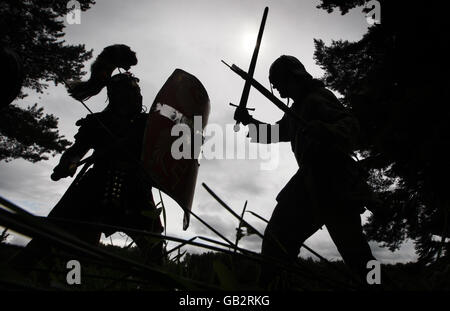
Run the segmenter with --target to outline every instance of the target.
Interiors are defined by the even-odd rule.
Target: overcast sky
[[[94,58],[86,64],[86,69],[105,46],[118,43],[127,44],[137,53],[138,64],[130,70],[139,78],[145,105],[150,107],[156,94],[173,71],[180,68],[196,76],[205,86],[211,101],[210,124],[215,124],[224,129],[227,124],[233,124],[233,109],[227,104],[239,102],[244,82],[221,63],[221,59],[247,70],[252,53],[264,7],[270,7],[254,77],[268,88],[268,70],[271,63],[282,54],[294,55],[299,58],[314,77],[319,78],[323,73],[313,60],[313,38],[323,39],[326,43],[340,39],[355,41],[360,39],[367,29],[368,25],[360,7],[343,16],[338,12],[330,14],[316,8],[320,1],[278,0],[159,0],[143,1],[97,0],[97,4],[81,15],[81,25],[67,25],[65,39],[72,44],[82,43],[94,51]],[[277,169],[262,171],[260,165],[262,160],[201,160],[193,206],[193,210],[230,239],[234,240],[237,221],[213,200],[201,185],[202,181],[208,185],[240,215],[245,200],[249,200],[248,209],[269,219],[276,202],[274,198],[297,170],[297,165],[288,143],[281,143],[279,147],[279,159]],[[0,194],[37,215],[47,215],[70,184],[71,178],[52,183],[50,175],[60,156],[34,164],[21,160],[0,163]],[[78,102],[68,96],[65,88],[50,86],[44,95],[31,94],[26,99],[17,103],[23,107],[37,102],[42,105],[47,113],[52,113],[59,118],[60,133],[72,141],[77,129],[74,123],[88,113]],[[187,238],[200,235],[216,238],[212,232],[192,218],[188,231],[182,231],[182,211],[168,196],[162,195],[168,211],[167,234]],[[258,119],[272,123],[281,118],[282,112],[255,91],[251,89],[248,106],[257,108],[253,115]],[[336,259],[340,257],[325,228],[309,239],[306,244],[327,258]],[[375,257],[385,262],[402,262],[416,260],[411,243],[407,243],[399,251],[392,253],[371,243]],[[105,107],[106,91],[86,102],[93,111],[100,111]],[[243,238],[240,246],[259,251],[261,240],[255,236]],[[263,232],[265,225],[248,213],[246,219]],[[27,240],[16,235],[9,241],[22,244]],[[113,238],[115,244],[122,245],[124,241],[117,233]],[[302,255],[309,255],[306,250],[302,250]]]

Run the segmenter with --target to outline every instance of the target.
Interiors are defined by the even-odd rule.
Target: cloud
[[[70,44],[84,43],[88,49],[94,49],[94,58],[108,45],[118,43],[129,44],[137,53],[139,63],[131,70],[140,79],[145,105],[150,107],[156,94],[175,68],[181,68],[195,75],[204,84],[211,101],[210,122],[223,127],[233,123],[234,108],[229,106],[230,101],[237,104],[241,96],[244,81],[224,66],[219,60],[225,60],[247,70],[252,55],[241,44],[243,35],[256,35],[264,6],[269,4],[270,10],[255,72],[255,78],[268,88],[267,74],[271,63],[281,54],[290,54],[299,57],[313,76],[318,77],[324,73],[313,61],[313,38],[321,38],[328,42],[332,39],[359,40],[367,28],[364,15],[356,10],[344,16],[332,14],[316,9],[316,1],[283,0],[279,1],[240,1],[236,0],[220,1],[200,0],[188,1],[174,0],[136,1],[132,3],[116,0],[97,0],[92,9],[82,13],[81,25],[71,25],[66,28],[66,41]],[[200,184],[205,181],[236,213],[240,214],[245,201],[249,200],[247,209],[269,219],[276,204],[275,197],[298,168],[288,144],[280,144],[279,166],[273,171],[264,171],[260,169],[261,160],[202,160],[192,209],[233,241],[237,220],[221,207]],[[0,194],[38,215],[46,215],[68,187],[72,179],[65,179],[55,183],[49,177],[58,157],[34,164],[19,160],[0,164]],[[81,104],[70,98],[63,86],[50,86],[44,95],[32,94],[19,104],[26,106],[38,102],[44,107],[46,112],[55,114],[59,119],[60,133],[71,141],[77,130],[74,122],[88,114]],[[173,200],[163,194],[167,210],[168,221],[167,226],[168,234],[187,239],[199,234],[214,237],[213,233],[194,219],[186,232],[181,229],[183,213]],[[282,112],[252,88],[247,105],[255,108],[254,117],[266,122],[273,123],[281,118]],[[330,238],[320,232],[307,241],[329,258],[338,256]],[[106,95],[105,90],[85,103],[93,110],[100,111],[106,106]],[[395,260],[403,258],[410,258],[411,248],[406,247],[396,256],[377,248],[374,252],[382,258]],[[259,252],[261,241],[256,236],[242,238],[240,245]],[[248,213],[245,218],[263,232],[265,224]],[[159,196],[155,190],[155,200],[159,202]],[[92,62],[92,58],[86,65],[86,70]],[[190,251],[200,251],[197,247]]]
[[[56,183],[50,180],[51,165],[47,162],[43,162],[38,164],[34,164],[22,160],[6,163],[0,163],[0,169],[2,173],[2,177],[0,180],[0,194],[25,209],[33,213],[40,215],[47,215],[64,191],[70,181],[66,180]]]

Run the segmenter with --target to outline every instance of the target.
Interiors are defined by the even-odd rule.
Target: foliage
[[[394,250],[407,238],[414,239],[421,259],[428,262],[440,252],[440,248],[432,240],[432,235],[448,236],[449,201],[447,193],[450,183],[449,177],[450,167],[448,160],[450,153],[450,107],[443,102],[448,96],[448,79],[441,79],[440,74],[448,64],[448,58],[445,53],[448,39],[436,30],[447,28],[448,20],[443,11],[430,6],[407,5],[404,1],[381,1],[381,24],[370,27],[361,40],[356,42],[334,41],[327,47],[322,40],[315,40],[315,60],[326,72],[323,79],[327,86],[345,95],[342,100],[345,105],[351,108],[359,120],[361,128],[360,151],[365,158],[361,163],[371,174],[370,182],[385,204],[385,215],[373,215],[365,228],[370,238],[382,242]],[[329,11],[339,8],[344,15],[350,9],[367,1],[325,1],[319,6]]]
[[[9,233],[7,231],[9,230],[7,228],[3,229],[3,230],[0,235],[0,243],[6,243],[7,240],[9,236]]]
[[[56,85],[70,79],[78,79],[86,72],[82,71],[83,63],[92,57],[92,51],[86,51],[85,45],[69,45],[64,40],[64,26],[65,17],[69,10],[66,1],[42,0],[27,0],[23,1],[7,0],[0,3],[0,32],[1,44],[8,47],[16,53],[23,63],[24,75],[23,87],[41,94],[48,86],[48,82],[52,82]],[[61,152],[69,143],[58,134],[57,125],[57,119],[52,115],[43,115],[43,110],[35,105],[25,109],[11,105],[2,109],[0,116],[0,160],[7,160],[22,158],[33,162],[45,159],[48,152],[55,153]],[[96,2],[92,0],[79,0],[82,11],[86,10]],[[22,93],[20,99],[27,95]],[[37,128],[32,131],[33,125]]]
[[[342,15],[346,14],[351,9],[357,6],[359,6],[363,5],[366,1],[367,0],[350,0],[352,1],[344,0],[322,0],[321,4],[320,4],[316,7],[328,11],[326,12],[331,13],[337,8],[341,9],[340,10]]]
[[[61,152],[71,143],[59,135],[57,128],[57,118],[52,115],[44,115],[42,106],[40,109],[36,104],[23,110],[15,105],[10,105],[0,116],[0,160],[11,160],[19,157],[32,162],[36,162],[43,159],[47,159],[46,154]]]
[[[95,290],[118,291],[151,291],[168,289],[157,281],[142,274],[118,267],[107,262],[96,262],[82,256],[82,285],[75,288],[64,284],[67,272],[64,257],[58,257],[50,263],[40,265],[31,273],[30,280],[36,288],[49,289],[49,281],[66,290],[76,290],[91,291]],[[258,289],[259,264],[253,261],[243,260],[225,254],[214,252],[207,252],[200,254],[187,254],[182,262],[166,262],[160,269],[170,271],[177,274],[181,278],[194,281],[191,288],[195,288],[195,281],[203,282],[221,290],[245,291]],[[382,282],[386,283],[393,279],[396,289],[417,291],[430,290],[446,290],[450,288],[449,278],[448,261],[441,260],[427,268],[416,263],[400,263],[392,265],[382,265]],[[289,290],[330,291],[326,281],[330,279],[341,280],[344,285],[347,280],[342,278],[342,274],[338,274],[326,264],[309,259],[300,259],[304,271],[313,272],[316,278],[305,278],[298,275],[295,280],[295,286]],[[126,249],[116,246],[106,245],[100,247],[119,255],[139,261],[140,257],[139,251],[134,247]],[[2,258],[8,258],[13,253],[18,251],[18,247],[2,244],[0,252]],[[231,282],[225,282],[218,266],[224,267]],[[338,267],[345,269],[344,262],[333,262]],[[234,284],[231,289],[228,284]],[[387,290],[393,288],[387,286]]]
[[[22,247],[3,243],[0,248],[0,288],[64,290],[201,290],[259,290],[258,282],[262,257],[257,254],[244,255],[225,248],[220,248],[213,252],[205,252],[201,254],[186,254],[183,260],[168,260],[167,254],[162,263],[145,262],[141,252],[135,247],[121,247],[110,245],[93,246],[76,238],[57,226],[51,224],[43,218],[32,215],[7,200],[1,199],[0,205],[6,207],[10,212],[0,207],[0,225],[29,236],[39,237],[52,245],[52,250],[35,266],[36,261],[31,257],[27,265],[22,266],[13,259]],[[287,272],[281,272],[281,288],[293,290],[310,290],[319,291],[359,289],[348,275],[349,270],[342,262],[319,262],[300,258],[296,264],[290,263],[281,268]],[[426,267],[417,263],[386,265],[382,266],[382,282],[384,290],[398,289],[415,290],[449,289],[448,279],[450,270],[448,268],[449,258],[445,257]],[[82,285],[75,287],[66,285],[67,261],[76,258],[82,265]],[[164,236],[164,239],[175,240],[182,246],[190,241]],[[204,244],[197,244],[196,247],[211,248]],[[269,260],[270,264],[279,265],[278,261]],[[102,228],[102,224],[97,225]]]

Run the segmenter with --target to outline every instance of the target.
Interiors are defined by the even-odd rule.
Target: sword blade
[[[248,75],[250,78],[253,77],[255,69],[261,43],[263,34],[268,13],[268,8],[267,6],[264,10],[263,16],[259,30],[255,47],[251,60],[248,72]],[[239,107],[246,107],[250,90],[251,84],[249,80],[246,80],[241,97],[239,105]]]

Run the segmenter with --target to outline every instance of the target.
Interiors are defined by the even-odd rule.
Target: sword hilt
[[[234,132],[239,132],[240,130],[240,124],[237,120],[233,128]]]
[[[246,74],[244,71],[234,64],[230,66],[229,64],[222,60],[220,61],[232,70],[232,71],[236,72],[239,75],[243,76],[243,73]],[[238,132],[240,129],[240,122],[238,121],[237,120],[233,128],[235,132]],[[255,109],[256,108],[252,108],[242,107],[245,109],[249,111],[254,111]],[[229,104],[229,105],[234,107],[238,108],[241,106],[230,103]]]
[[[230,106],[236,107],[236,109],[240,108],[242,109],[242,108],[249,111],[253,111],[256,109],[254,108],[241,107],[232,103],[229,103]],[[238,132],[240,129],[240,121],[236,120],[236,122],[233,128],[235,132]]]

